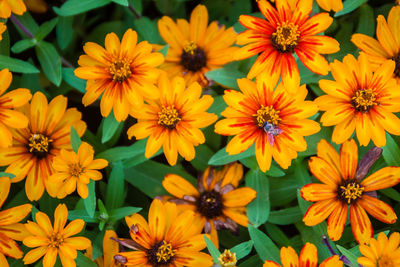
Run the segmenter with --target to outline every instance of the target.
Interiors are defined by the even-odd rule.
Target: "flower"
[[[13,13],[17,15],[21,15],[26,12],[26,7],[23,1],[24,0],[1,0],[0,3],[0,18],[6,19],[10,17],[11,15],[11,13]]]
[[[101,113],[103,117],[107,117],[110,113],[112,109],[117,121],[122,121],[127,118],[129,111],[132,106],[136,108],[143,104],[143,98],[156,99],[159,97],[158,92],[154,84],[157,80],[160,71],[156,67],[163,63],[165,57],[160,53],[151,53],[152,47],[147,41],[137,43],[137,33],[129,28],[125,33],[121,42],[115,33],[106,34],[105,43],[105,49],[96,43],[88,42],[84,45],[83,49],[87,55],[80,56],[78,63],[80,66],[74,72],[76,76],[87,81],[85,94],[81,102],[86,106],[92,104],[103,93],[100,104]]]
[[[48,103],[44,94],[40,92],[36,92],[33,97],[30,104],[27,104],[20,109],[29,119],[29,123],[27,127],[22,129],[11,129],[14,140],[12,147],[0,149],[0,166],[8,166],[4,172],[15,174],[13,175],[17,176],[11,179],[12,183],[18,182],[27,177],[25,184],[25,189],[28,199],[32,201],[40,199],[43,193],[45,188],[50,195],[55,197],[55,195],[53,183],[48,183],[48,177],[55,171],[51,165],[53,158],[59,154],[61,149],[71,149],[70,138],[71,125],[75,128],[79,136],[82,136],[86,128],[86,124],[81,119],[81,113],[75,108],[71,108],[67,109],[67,98],[61,95],[56,97]]]
[[[236,253],[232,253],[230,250],[226,249],[225,249],[223,253],[221,253],[218,259],[218,261],[221,266],[222,267],[236,267],[237,260],[236,257]]]
[[[197,189],[189,182],[180,176],[173,174],[166,175],[162,183],[163,187],[172,195],[176,197],[169,200],[178,203],[178,208],[189,209],[194,211],[198,217],[202,218],[204,222],[204,232],[211,235],[211,239],[216,246],[218,246],[218,236],[217,231],[225,228],[235,233],[238,231],[238,224],[247,227],[248,223],[248,218],[246,214],[246,205],[250,203],[256,196],[256,191],[249,187],[237,188],[240,180],[243,178],[243,165],[236,163],[225,166],[221,171],[216,171],[215,169],[208,167],[198,180]]]
[[[400,135],[400,119],[396,117],[393,112],[400,112],[400,84],[396,84],[396,82],[392,75],[395,65],[394,61],[389,60],[384,63],[373,73],[371,67],[365,54],[361,54],[357,61],[352,55],[348,55],[343,58],[343,63],[335,60],[331,65],[331,71],[335,81],[325,80],[319,80],[319,87],[328,95],[319,96],[315,101],[321,110],[326,111],[320,119],[323,126],[329,126],[336,125],[332,135],[332,141],[339,144],[349,139],[355,130],[360,145],[367,146],[371,139],[377,147],[385,146],[386,142],[385,131],[396,135]]]
[[[377,40],[369,36],[359,33],[353,34],[351,41],[361,50],[360,54],[366,54],[373,70],[375,70],[386,61],[390,59],[395,61],[396,66],[392,73],[400,84],[400,25],[397,20],[400,16],[400,6],[394,6],[389,13],[387,23],[383,15],[378,15],[376,32]]]
[[[328,11],[332,11],[337,12],[343,9],[343,5],[342,0],[316,0],[316,1],[320,7],[324,10]]]
[[[18,223],[23,219],[31,212],[32,206],[31,204],[24,204],[5,210],[0,211],[0,266],[5,267],[9,266],[5,256],[13,258],[18,259],[22,258],[23,253],[17,244],[14,240],[21,241],[26,237],[27,233],[23,224]],[[11,183],[9,177],[0,177],[0,209],[9,194]]]
[[[358,165],[358,148],[354,140],[352,139],[344,142],[340,149],[340,156],[335,150],[326,140],[321,140],[317,147],[317,157],[312,157],[309,161],[309,168],[311,172],[322,184],[318,183],[314,183],[306,185],[300,191],[302,197],[307,201],[316,202],[307,211],[303,219],[304,223],[308,226],[313,226],[319,224],[328,217],[327,224],[327,231],[330,238],[335,241],[340,239],[347,220],[348,208],[350,205],[350,222],[352,231],[355,238],[358,243],[365,244],[369,242],[373,234],[372,226],[367,214],[368,213],[375,218],[385,223],[391,224],[395,222],[397,218],[395,213],[390,206],[377,198],[375,191],[377,190],[391,187],[399,183],[400,179],[400,167],[385,167],[373,173],[363,180],[372,165],[379,157],[383,150],[376,147],[370,150]]]
[[[15,128],[19,129],[27,127],[28,123],[28,118],[22,113],[12,109],[20,107],[24,105],[31,99],[32,95],[28,89],[16,89],[6,93],[5,92],[10,85],[12,80],[12,76],[11,72],[7,69],[0,70],[0,149],[12,146],[13,136],[9,128]],[[1,29],[1,23],[0,26]]]
[[[276,263],[272,261],[266,260],[263,267],[293,267],[318,266],[318,254],[315,245],[307,242],[303,247],[300,253],[300,256],[298,256],[295,250],[291,247],[282,247],[280,253],[282,265]],[[338,255],[334,255],[324,260],[319,266],[324,267],[342,267],[344,263],[340,260]]]
[[[77,153],[69,150],[61,149],[60,153],[55,157],[54,157],[52,165],[54,172],[49,178],[49,181],[60,184],[57,195],[58,198],[63,198],[76,190],[80,196],[80,197],[84,199],[88,197],[88,188],[87,184],[92,180],[97,181],[102,179],[102,175],[98,170],[106,167],[109,163],[104,159],[93,159],[94,153],[92,146],[85,142],[82,142]]]
[[[170,17],[166,16],[162,17],[158,22],[158,28],[161,36],[169,46],[169,49],[164,64],[160,67],[168,72],[170,79],[178,75],[184,77],[187,84],[197,81],[204,87],[208,85],[208,81],[204,74],[213,69],[220,68],[233,60],[232,55],[238,48],[233,46],[237,35],[232,27],[225,29],[225,25],[220,25],[217,21],[211,22],[208,26],[208,13],[207,8],[203,5],[198,5],[191,13],[190,22],[179,18],[176,24]]]
[[[161,266],[165,267],[180,266],[186,266],[190,267],[201,266],[212,266],[212,257],[199,251],[206,247],[203,235],[201,233],[202,225],[193,212],[188,210],[180,213],[174,203],[168,203],[163,204],[160,200],[154,199],[150,207],[148,218],[148,223],[140,214],[134,214],[129,217],[125,217],[126,222],[130,230],[129,232],[132,240],[122,239],[118,240],[119,243],[128,247],[136,251],[124,252],[120,252],[113,258],[121,263],[128,265],[135,266],[143,265],[156,267]]]
[[[400,258],[399,254],[400,250],[399,246],[400,240],[400,234],[397,232],[392,233],[389,238],[384,234],[386,233],[380,232],[377,239],[371,238],[369,246],[365,245],[360,245],[359,249],[363,256],[359,257],[356,261],[363,266],[368,267],[389,267],[400,266]]]
[[[127,133],[130,139],[133,135],[138,139],[143,139],[149,136],[146,146],[145,155],[148,158],[154,155],[163,145],[163,150],[169,164],[174,165],[176,164],[178,153],[183,156],[186,160],[191,161],[195,156],[195,151],[194,147],[205,142],[204,134],[198,129],[208,126],[217,120],[217,116],[206,112],[213,102],[213,98],[209,95],[201,96],[202,89],[198,83],[194,82],[186,88],[185,82],[182,77],[175,77],[171,82],[164,72],[160,77],[158,84],[160,94],[160,98],[154,101],[150,101],[139,109],[132,109],[130,114],[139,121],[128,129]]]
[[[7,29],[6,25],[2,22],[0,22],[0,42],[2,39],[2,35],[6,30]]]
[[[237,36],[237,45],[245,45],[234,54],[235,60],[241,60],[261,53],[249,71],[247,78],[252,79],[261,73],[265,73],[267,77],[276,83],[281,76],[286,89],[293,94],[300,84],[300,77],[298,67],[295,59],[292,53],[296,53],[305,66],[315,73],[322,75],[327,75],[329,71],[329,66],[327,60],[320,54],[330,54],[339,51],[339,43],[333,38],[326,36],[316,35],[327,29],[331,24],[333,20],[328,13],[320,13],[309,18],[309,15],[312,9],[312,0],[299,0],[293,11],[288,0],[276,1],[276,10],[267,0],[259,0],[257,3],[266,20],[248,15],[240,15],[239,22],[248,29]]]
[[[30,235],[23,239],[24,245],[30,248],[34,248],[27,253],[23,259],[25,265],[30,264],[36,261],[43,256],[43,267],[50,267],[54,266],[57,258],[57,254],[59,255],[62,265],[65,266],[76,267],[75,259],[77,256],[77,250],[83,250],[89,247],[91,243],[89,239],[80,236],[76,237],[71,237],[82,231],[85,222],[81,219],[77,219],[72,221],[67,225],[68,210],[65,204],[59,204],[55,210],[54,215],[54,229],[49,218],[45,213],[38,211],[35,216],[36,222],[28,221],[25,225],[26,229],[29,231]]]
[[[117,242],[113,241],[118,238],[114,230],[106,230],[105,233],[103,240],[103,256],[98,258],[94,260],[98,267],[122,267],[123,265],[119,263],[114,260],[114,255],[116,255],[119,251],[119,245]],[[87,250],[86,256],[90,258],[92,261],[93,252],[93,248],[91,245]]]
[[[307,147],[304,136],[312,135],[320,130],[320,126],[317,122],[307,119],[318,111],[317,107],[313,102],[304,100],[308,92],[305,85],[295,89],[297,94],[289,94],[281,82],[274,91],[275,84],[271,80],[264,76],[255,83],[245,78],[237,80],[241,91],[225,90],[224,99],[228,106],[221,114],[227,118],[216,123],[215,128],[215,132],[222,135],[235,135],[226,146],[226,150],[229,155],[239,154],[247,149],[255,142],[255,152],[258,165],[263,172],[269,169],[273,157],[278,164],[283,168],[287,168],[291,165],[291,160],[297,157],[297,151],[304,151]]]

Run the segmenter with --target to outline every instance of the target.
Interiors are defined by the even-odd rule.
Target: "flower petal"
[[[400,168],[398,167],[386,167],[377,171],[366,178],[361,182],[361,186],[363,186],[365,192],[370,192],[395,186],[397,184],[400,182]]]
[[[357,202],[351,205],[350,206],[350,219],[352,231],[355,238],[358,243],[363,244],[368,244],[370,241],[371,237],[373,237],[373,229],[370,221],[367,214],[363,208],[362,208]]]
[[[358,201],[357,203],[367,212],[375,218],[385,223],[390,224],[394,224],[397,219],[397,217],[392,207],[387,204],[384,202],[376,198],[367,195],[363,195]]]

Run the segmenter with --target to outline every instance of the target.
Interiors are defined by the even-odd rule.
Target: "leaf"
[[[36,53],[41,66],[46,76],[51,82],[57,86],[61,84],[62,77],[61,72],[61,60],[59,55],[55,47],[51,44],[44,41],[40,41],[36,46]]]
[[[76,266],[94,267],[98,267],[96,263],[95,262],[91,260],[79,251],[77,251],[77,256],[75,260],[76,262]]]
[[[293,224],[302,220],[303,214],[298,206],[294,207],[279,210],[275,211],[271,211],[268,220],[269,223],[280,225],[288,225]]]
[[[344,15],[349,13],[356,9],[361,5],[368,1],[369,0],[345,0],[343,4],[343,9],[335,14],[334,17],[336,17]]]
[[[74,69],[72,68],[62,68],[62,76],[65,82],[82,93],[86,93],[86,81],[79,78],[74,75]]]
[[[350,267],[357,267],[359,266],[357,260],[358,257],[355,255],[350,251],[343,247],[339,245],[336,245],[336,246],[339,250],[351,263]]]
[[[285,171],[284,173],[278,165],[274,162],[272,162],[269,170],[264,173],[267,175],[273,177],[281,177],[285,175]],[[238,160],[248,168],[252,169],[256,169],[258,168],[258,164],[255,156],[254,156]]]
[[[244,242],[235,246],[229,250],[233,253],[236,253],[236,259],[239,260],[247,256],[251,251],[253,247],[253,243],[251,240]]]
[[[220,149],[217,153],[212,156],[208,163],[210,165],[214,165],[218,166],[221,165],[225,165],[232,162],[255,155],[254,146],[253,144],[252,146],[243,152],[239,154],[234,155],[230,155],[225,151],[226,147]]]
[[[9,173],[4,172],[0,172],[0,177],[9,177],[10,179],[15,177],[16,175]]]
[[[44,39],[54,28],[57,25],[58,21],[58,17],[55,18],[42,24],[37,31],[35,35],[35,38],[38,42]]]
[[[109,0],[69,0],[63,4],[60,8],[55,7],[53,8],[56,13],[61,16],[72,16],[78,14],[107,5],[112,1]]]
[[[271,206],[280,206],[280,207],[289,203],[297,197],[297,194],[296,194],[298,186],[295,176],[296,175],[288,175],[288,176],[277,178],[268,177],[270,185],[270,198]]]
[[[163,45],[163,49],[162,47],[158,52],[162,54],[163,54],[164,57],[166,57],[169,49],[169,45],[165,45],[164,47]]]
[[[73,126],[71,126],[70,137],[71,141],[71,145],[74,152],[77,153],[79,148],[81,144],[81,140],[78,134]]]
[[[323,139],[330,140],[331,138],[332,131],[332,127],[321,127],[321,130],[317,133],[310,136],[306,136],[305,139],[307,143],[307,147],[306,151],[300,152],[298,153],[298,157],[304,157],[312,155],[315,155],[317,152],[317,145],[321,139]]]
[[[110,162],[115,162],[131,158],[140,154],[144,154],[145,150],[146,142],[146,140],[140,140],[136,142],[133,145],[124,147],[115,147],[102,152],[97,155],[97,158],[103,158],[109,161]]]
[[[24,61],[17,59],[11,58],[7,56],[0,55],[0,69],[8,68],[11,72],[34,74],[39,73],[39,71],[36,67],[25,61]]]
[[[263,262],[266,260],[271,260],[277,263],[280,263],[280,252],[279,250],[269,237],[259,230],[250,224],[248,228],[250,236],[250,237],[259,256]]]
[[[210,108],[209,108],[208,112],[216,114],[219,118],[221,117],[221,113],[227,106],[223,98],[223,96],[219,95],[214,97],[214,101]]]
[[[392,199],[398,202],[400,202],[400,193],[394,189],[392,188],[387,188],[379,190],[379,192]]]
[[[34,39],[25,39],[17,42],[11,47],[11,51],[14,53],[20,53],[30,48],[35,46],[36,43]]]
[[[59,17],[59,21],[56,27],[56,34],[58,46],[62,49],[60,50],[65,50],[68,46],[73,38],[75,34],[75,32],[73,28],[74,17]]]
[[[110,115],[105,118],[104,121],[102,129],[102,143],[105,143],[111,139],[121,123],[123,123],[124,122],[119,122],[115,119],[113,111],[112,113],[111,111]]]
[[[218,259],[221,254],[217,248],[215,246],[211,240],[205,235],[203,235],[205,241],[207,246],[207,248],[211,255],[215,264],[219,264],[219,260]]]
[[[98,218],[100,214],[99,212],[95,212],[95,216],[91,217],[87,212],[86,210],[70,210],[68,213],[68,219],[70,220],[81,219],[89,223],[96,223],[99,221]]]
[[[129,216],[138,212],[142,210],[142,208],[136,207],[121,207],[123,208],[114,209],[109,212],[109,219],[112,223],[113,222],[117,221],[127,216]]]
[[[257,193],[257,195],[255,199],[247,205],[247,214],[250,222],[256,227],[260,226],[260,225],[265,223],[268,219],[270,211],[269,190],[269,182],[267,176],[259,170],[250,170],[246,175],[246,186],[253,188]]]
[[[386,133],[386,145],[383,149],[382,155],[386,163],[390,166],[400,166],[400,160],[399,162],[400,154],[400,148],[390,134]]]
[[[124,189],[124,167],[121,161],[117,162],[112,165],[112,169],[108,182],[106,197],[105,202],[106,200],[106,206],[108,210],[112,210],[118,208],[122,206],[124,201],[124,193],[123,195]]]
[[[372,7],[367,4],[364,4],[360,6],[360,13],[359,22],[356,31],[358,33],[367,34],[365,35],[373,36],[375,32],[375,20],[374,11]]]
[[[83,200],[85,208],[85,209],[89,215],[89,216],[94,217],[94,216],[96,209],[96,203],[95,186],[95,182],[92,180],[91,179],[88,185],[89,193],[88,197]]]
[[[136,12],[140,15],[142,14],[143,9],[142,0],[129,0],[129,3]]]
[[[201,171],[205,170],[208,166],[208,162],[214,153],[206,144],[201,144],[195,148],[196,152],[196,155],[194,159],[190,162],[197,170]]]
[[[123,6],[128,7],[129,5],[128,0],[112,0],[112,2],[116,3]]]
[[[135,25],[135,30],[139,33],[142,38],[150,43],[159,44],[163,43],[163,41],[158,31],[157,25],[156,22],[151,20],[147,17],[142,17],[139,19],[137,19],[133,21],[134,27]]]
[[[210,71],[205,74],[206,77],[220,84],[229,88],[237,89],[238,90],[239,88],[237,83],[237,79],[243,78],[247,75],[235,69],[229,68],[218,68],[220,69],[215,69]]]

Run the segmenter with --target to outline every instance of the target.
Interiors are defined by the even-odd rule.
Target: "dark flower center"
[[[344,183],[338,187],[338,196],[340,200],[347,204],[351,204],[355,202],[357,199],[361,198],[364,191],[364,187],[361,186],[357,181],[353,180],[347,180],[349,181],[344,181]]]
[[[173,259],[174,254],[175,256],[176,251],[172,249],[172,245],[171,244],[166,242],[167,241],[163,241],[159,243],[158,243],[152,247],[153,248],[147,250],[147,256],[150,264],[155,267],[162,266],[167,266]]]
[[[196,72],[200,70],[205,66],[206,66],[207,60],[206,56],[203,50],[196,45],[195,43],[191,42],[184,47],[184,50],[181,56],[181,65],[187,70],[192,72]]]
[[[351,102],[356,111],[361,112],[367,112],[375,105],[377,105],[376,97],[376,93],[371,89],[361,89],[357,90],[352,98]]]
[[[222,215],[223,206],[221,194],[213,190],[211,191],[207,191],[203,192],[197,200],[196,202],[197,210],[205,217],[209,219],[212,219]]]
[[[164,105],[159,113],[158,111],[158,124],[169,129],[174,129],[176,126],[181,120],[181,118],[178,112],[175,108],[173,104],[172,106],[164,107]]]
[[[275,31],[272,35],[272,46],[277,50],[282,53],[288,52],[290,53],[294,53],[294,50],[298,43],[299,38],[300,34],[298,30],[298,26],[291,22],[290,23],[284,22],[282,24],[278,24],[278,26]]]
[[[52,147],[52,144],[53,140],[46,136],[42,134],[31,134],[31,137],[29,138],[27,148],[30,153],[39,158],[44,158],[48,154]]]

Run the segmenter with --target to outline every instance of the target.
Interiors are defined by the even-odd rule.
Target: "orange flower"
[[[96,43],[90,42],[86,43],[83,48],[86,54],[79,57],[78,64],[82,67],[78,67],[74,72],[77,77],[87,80],[86,92],[81,102],[86,106],[92,104],[103,93],[100,104],[101,113],[103,117],[107,117],[112,109],[118,122],[126,119],[132,106],[136,108],[143,104],[143,98],[156,99],[160,96],[154,84],[157,80],[160,71],[156,67],[163,63],[165,57],[160,53],[151,53],[152,47],[147,41],[137,43],[137,33],[129,28],[125,33],[121,42],[115,33],[106,34],[105,43],[105,49]]]
[[[21,15],[26,12],[26,7],[23,1],[24,0],[1,0],[0,3],[0,18],[8,19],[11,15],[11,13],[13,13],[17,15]]]
[[[114,255],[115,255],[120,252],[119,251],[119,245],[118,243],[114,241],[118,238],[114,230],[106,230],[105,233],[103,240],[103,256],[98,258],[94,260],[98,267],[122,267],[123,265],[114,260]],[[92,260],[93,252],[93,248],[91,245],[87,250],[86,256]]]
[[[332,11],[337,12],[343,9],[343,5],[342,0],[316,0],[316,1],[321,8],[327,11]]]
[[[371,223],[367,215],[367,212],[375,218],[385,223],[391,224],[395,222],[397,218],[395,213],[391,207],[376,197],[376,190],[392,187],[400,182],[400,167],[386,167],[379,170],[364,179],[373,163],[377,160],[382,152],[382,149],[376,147],[370,150],[358,165],[358,148],[354,140],[352,139],[343,143],[340,150],[340,156],[327,141],[321,140],[317,147],[317,157],[312,157],[309,161],[309,167],[312,174],[324,184],[313,183],[305,186],[301,189],[301,195],[305,200],[315,202],[307,211],[303,219],[304,223],[309,226],[317,225],[329,217],[327,221],[327,231],[330,238],[335,241],[340,239],[347,220],[348,208],[350,205],[350,221],[353,234],[357,242],[363,244],[369,243],[370,239],[373,235],[373,231]]]
[[[31,212],[32,206],[31,204],[25,204],[23,205],[17,206],[9,209],[0,211],[0,266],[5,267],[9,267],[7,260],[5,256],[13,258],[18,259],[22,258],[23,253],[17,244],[14,240],[21,241],[26,237],[28,233],[25,228],[23,224],[18,223],[23,219]],[[9,194],[11,183],[9,177],[0,177],[0,209]]]
[[[328,13],[320,13],[310,18],[309,15],[312,9],[312,0],[299,0],[293,11],[289,0],[277,0],[275,9],[267,0],[259,0],[257,3],[266,20],[248,15],[240,15],[239,21],[247,30],[239,34],[237,38],[237,44],[246,46],[239,49],[234,55],[236,60],[241,60],[261,53],[247,75],[247,78],[251,79],[264,72],[268,78],[272,80],[271,83],[276,83],[282,75],[282,81],[285,86],[291,93],[295,93],[300,83],[300,77],[298,67],[295,59],[292,53],[296,53],[300,60],[312,71],[318,74],[327,75],[329,71],[329,66],[327,60],[320,54],[330,54],[339,51],[339,43],[334,39],[328,36],[316,35],[327,29],[331,24],[333,20]]]
[[[363,256],[358,258],[357,262],[363,266],[368,267],[391,267],[400,266],[400,246],[399,248],[400,240],[400,234],[397,232],[393,232],[388,239],[384,232],[380,232],[377,239],[371,238],[369,246],[365,245],[360,245],[359,250]]]
[[[6,30],[7,29],[6,25],[2,22],[0,22],[0,42],[2,39],[2,35]]]

